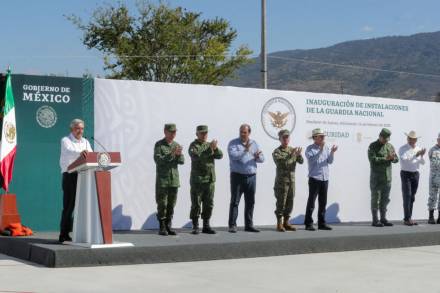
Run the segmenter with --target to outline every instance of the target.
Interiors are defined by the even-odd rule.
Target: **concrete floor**
[[[192,292],[238,292],[242,293],[275,292],[317,292],[321,293],[338,292],[370,292],[396,292],[400,293],[409,292],[440,292],[439,278],[440,272],[440,246],[330,253],[295,255],[290,256],[196,262],[104,267],[70,268],[62,268],[54,269],[36,266],[0,254],[0,292],[161,292]]]

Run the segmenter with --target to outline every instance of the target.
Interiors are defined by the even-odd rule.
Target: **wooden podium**
[[[134,246],[130,243],[114,243],[112,233],[112,217],[111,194],[111,174],[109,170],[121,165],[121,157],[119,152],[89,152],[85,157],[81,156],[68,167],[68,173],[78,172],[73,228],[73,235],[71,244],[91,248],[117,247]]]

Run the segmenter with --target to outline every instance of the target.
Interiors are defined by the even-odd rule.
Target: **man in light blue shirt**
[[[308,161],[309,177],[309,195],[306,209],[305,222],[306,230],[315,231],[312,215],[315,207],[315,203],[317,196],[319,205],[318,210],[318,229],[323,230],[331,230],[332,228],[325,223],[325,216],[327,200],[327,195],[329,175],[329,164],[332,164],[334,160],[334,153],[337,151],[338,147],[334,145],[330,148],[325,144],[325,133],[319,128],[312,131],[313,144],[308,146],[305,152],[305,155]]]
[[[253,225],[253,213],[255,200],[256,180],[257,163],[261,163],[264,162],[264,156],[257,143],[249,137],[251,132],[250,126],[246,124],[240,125],[240,137],[232,140],[228,146],[228,152],[230,161],[231,181],[231,197],[229,215],[229,232],[233,233],[237,232],[236,220],[238,216],[238,207],[242,194],[244,194],[245,206],[245,231],[252,232],[260,232]]]

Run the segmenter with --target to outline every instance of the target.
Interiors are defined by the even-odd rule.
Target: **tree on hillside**
[[[137,3],[137,10],[131,13],[125,4],[119,3],[114,6],[109,4],[94,11],[89,21],[85,22],[77,16],[71,15],[66,18],[71,21],[84,33],[82,41],[88,49],[96,49],[104,54],[105,69],[110,78],[167,82],[190,83],[219,84],[226,78],[231,76],[241,66],[250,62],[249,56],[252,52],[248,47],[243,45],[231,53],[231,45],[237,36],[237,31],[223,18],[207,19],[202,19],[201,13],[188,11],[181,7],[173,8],[161,2],[155,5],[146,0]]]

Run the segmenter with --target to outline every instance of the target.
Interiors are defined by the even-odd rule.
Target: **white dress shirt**
[[[421,155],[417,156],[416,157],[416,153],[423,149],[418,146],[412,147],[408,144],[406,144],[399,148],[399,157],[401,166],[401,170],[411,172],[415,172],[419,170],[420,165],[426,164],[424,159]]]
[[[90,144],[87,139],[83,138],[79,140],[74,137],[71,132],[70,135],[62,138],[61,141],[61,148],[60,161],[61,173],[67,172],[68,166],[76,160],[80,155],[82,151],[86,150],[90,152],[93,151]]]

